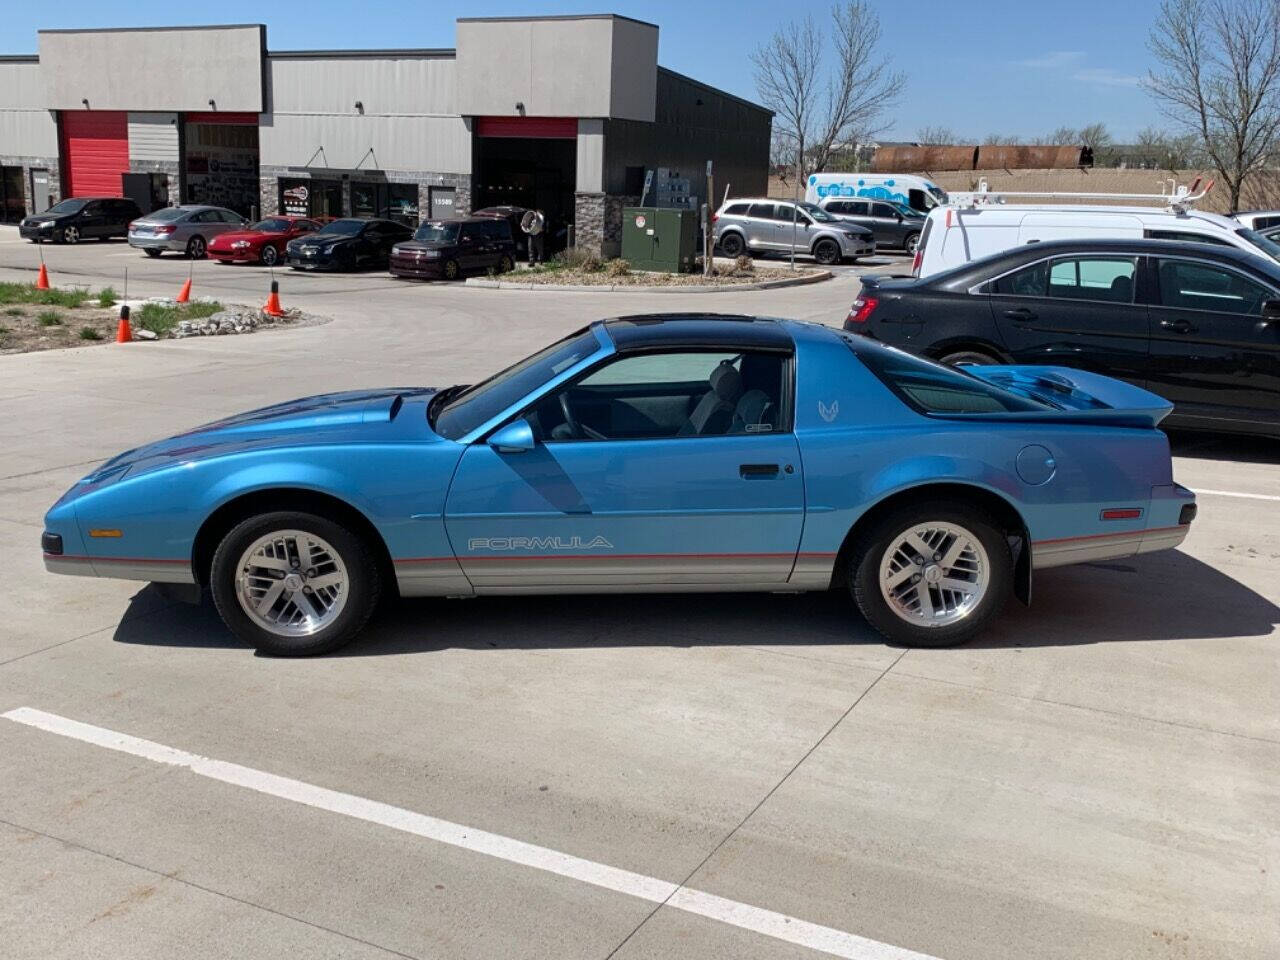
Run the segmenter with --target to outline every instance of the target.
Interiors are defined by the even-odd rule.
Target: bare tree
[[[1096,152],[1109,147],[1115,142],[1105,123],[1097,122],[1085,126],[1075,132],[1077,138],[1071,143],[1077,143],[1091,148]]]
[[[1074,145],[1081,143],[1080,131],[1068,126],[1060,126],[1049,134],[1046,139],[1048,145]]]
[[[849,0],[833,9],[831,20],[835,30],[819,31],[811,17],[788,24],[751,55],[757,89],[762,102],[775,112],[775,123],[780,142],[788,145],[801,182],[809,171],[825,170],[835,154],[849,149],[881,128],[880,120],[906,78],[892,71],[888,60],[878,55],[881,30],[878,18],[865,0]],[[825,35],[833,34],[834,65],[828,70]]]
[[[1007,135],[995,132],[986,135],[982,141],[982,145],[1017,145],[1021,143],[1021,138],[1016,135]]]
[[[948,146],[960,143],[960,138],[948,127],[937,125],[930,125],[920,128],[915,135],[915,140],[918,144],[928,146]]]
[[[1245,179],[1265,166],[1274,154],[1280,129],[1280,0],[1162,0],[1161,23],[1150,33],[1149,48],[1163,69],[1150,71],[1144,85],[1170,119],[1195,134],[1228,191],[1230,208],[1237,209]]]

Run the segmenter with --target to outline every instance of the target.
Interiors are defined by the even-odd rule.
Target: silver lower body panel
[[[1072,564],[1133,557],[1137,555],[1176,547],[1184,540],[1190,529],[1189,523],[1174,527],[1037,542],[1032,544],[1032,561],[1034,569],[1044,569]]]
[[[189,562],[126,558],[102,558],[83,556],[68,556],[44,555],[44,563],[47,571],[59,574],[145,581],[161,583],[194,584],[196,580]]]

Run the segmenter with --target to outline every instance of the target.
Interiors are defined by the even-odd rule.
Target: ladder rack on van
[[[1175,213],[1184,213],[1212,189],[1215,182],[1211,179],[1204,188],[1198,191],[1202,178],[1197,178],[1190,186],[1178,185],[1171,178],[1168,182],[1171,189],[1157,194],[1068,192],[1037,192],[991,191],[986,179],[979,180],[978,190],[970,192],[949,192],[947,207],[969,208],[1004,203],[1006,198],[1043,200],[1056,199],[1119,201],[1160,201]]]

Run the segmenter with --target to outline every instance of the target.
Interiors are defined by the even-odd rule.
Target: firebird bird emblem
[[[823,420],[829,423],[834,421],[838,414],[839,410],[839,405],[838,400],[833,402],[829,407],[819,400],[818,403],[818,410]]]
[[[522,550],[562,551],[601,549],[612,549],[613,545],[602,536],[596,536],[584,541],[579,535],[568,538],[556,537],[521,537],[473,538],[468,540],[468,549],[472,551],[482,550],[499,551]]]

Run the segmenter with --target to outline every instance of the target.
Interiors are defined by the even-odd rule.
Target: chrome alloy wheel
[[[263,629],[280,636],[293,637],[311,635],[326,627],[338,617],[346,605],[350,590],[348,572],[338,552],[322,538],[303,530],[278,530],[259,538],[244,551],[236,568],[235,593],[242,610]]]
[[[923,627],[945,627],[960,621],[976,608],[986,593],[990,582],[990,565],[985,549],[977,536],[959,525],[940,521],[918,523],[893,538],[881,559],[879,577],[882,596],[892,611],[904,621]]]

